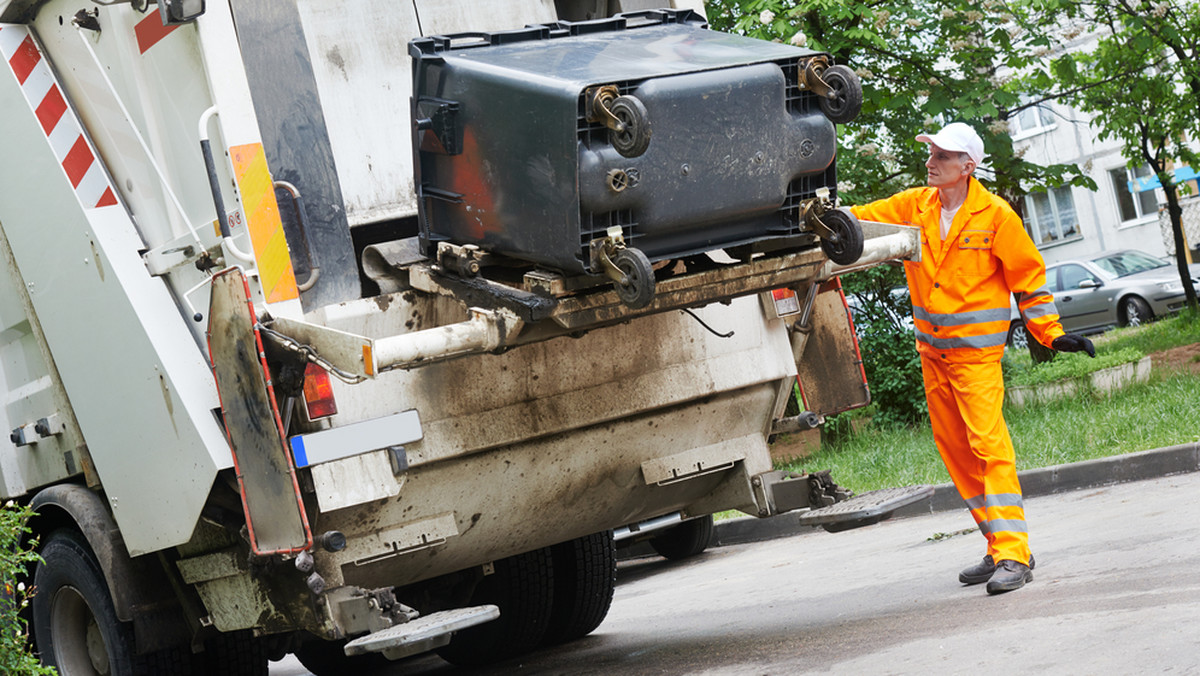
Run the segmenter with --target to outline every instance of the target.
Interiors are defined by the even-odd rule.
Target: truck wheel
[[[268,659],[263,642],[255,638],[250,630],[220,634],[206,642],[204,655],[205,673],[212,674],[221,674],[225,676],[268,676],[269,668]]]
[[[818,103],[826,116],[835,124],[842,124],[847,123],[855,119],[861,110],[863,99],[863,92],[861,82],[856,73],[845,65],[835,65],[828,68],[821,74],[821,78],[828,84],[833,91],[834,97],[830,99],[821,98]]]
[[[102,571],[85,538],[76,531],[64,529],[51,532],[40,552],[42,561],[37,564],[34,579],[37,591],[32,600],[33,628],[40,656],[45,665],[55,667],[59,676],[128,676],[133,674],[133,639],[131,627],[119,621]]]
[[[822,238],[821,247],[831,261],[840,265],[849,265],[855,262],[861,257],[864,244],[864,237],[861,226],[856,218],[849,211],[842,209],[834,209],[824,213],[820,218],[823,223],[838,236],[836,242]]]
[[[651,263],[646,255],[638,249],[630,248],[622,248],[615,257],[614,264],[627,278],[627,283],[614,282],[614,287],[620,300],[631,309],[638,309],[648,306],[653,299],[655,291],[655,278]]]
[[[553,560],[550,547],[494,561],[494,572],[484,577],[477,586],[468,605],[495,604],[501,612],[498,619],[460,631],[438,653],[442,658],[456,665],[477,666],[495,663],[524,654],[536,648],[545,636],[553,608],[554,580]]]
[[[365,655],[347,656],[344,652],[345,641],[310,640],[301,644],[294,654],[303,666],[316,676],[347,676],[353,674],[371,673],[393,662],[378,652]]]
[[[712,515],[689,520],[667,530],[649,541],[652,548],[663,557],[673,560],[678,560],[698,555],[706,549],[712,538],[714,527]]]
[[[610,608],[616,584],[616,548],[613,532],[609,530],[558,544],[551,548],[553,560],[555,585],[552,613],[543,644],[550,645],[574,640],[587,635],[600,625]]]

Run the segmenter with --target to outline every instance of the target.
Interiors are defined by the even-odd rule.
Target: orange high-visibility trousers
[[[987,552],[997,562],[1008,560],[1029,564],[1030,554],[1022,496],[1015,464],[1015,453],[1002,413],[1004,390],[1000,363],[996,361],[972,363],[951,363],[923,357],[921,361],[926,395],[936,445],[954,483],[987,541]]]

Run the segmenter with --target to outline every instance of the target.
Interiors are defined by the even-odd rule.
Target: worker
[[[1010,295],[1015,295],[1022,318],[1032,338],[1058,351],[1096,353],[1090,339],[1065,333],[1046,281],[1044,261],[1010,205],[989,191],[972,175],[984,157],[982,140],[970,125],[956,121],[932,135],[920,134],[915,140],[928,144],[927,187],[910,189],[883,200],[851,208],[857,218],[920,227],[922,260],[904,262],[913,308],[917,346],[935,443],[950,475],[987,542],[987,554],[981,562],[962,571],[959,580],[968,585],[985,583],[988,594],[1017,590],[1032,580],[1033,558],[1030,551],[1022,495],[1016,471],[1014,449],[1002,415],[1004,389],[1000,362],[1007,338],[1010,316]]]

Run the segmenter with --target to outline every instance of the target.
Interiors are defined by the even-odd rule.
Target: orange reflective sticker
[[[260,281],[267,304],[298,298],[299,294],[273,188],[273,184],[266,161],[264,149],[260,143],[233,146],[229,149],[257,264]]]

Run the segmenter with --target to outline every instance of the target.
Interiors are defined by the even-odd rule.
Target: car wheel
[[[1121,300],[1120,318],[1121,316],[1123,326],[1138,326],[1149,321],[1153,318],[1153,313],[1148,304],[1142,298],[1135,296],[1129,296]]]
[[[1011,324],[1008,335],[1007,341],[1007,345],[1019,350],[1025,350],[1028,348],[1029,336],[1026,328],[1021,320],[1014,320]]]

